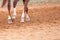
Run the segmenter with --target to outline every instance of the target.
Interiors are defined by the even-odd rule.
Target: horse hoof
[[[8,24],[12,24],[12,22],[8,22]]]
[[[16,18],[16,16],[11,17],[15,20]]]
[[[21,20],[22,24],[24,21],[24,17],[22,17]]]
[[[27,23],[29,20],[30,22],[30,18],[26,18]]]
[[[24,23],[24,20],[21,20],[22,23]]]
[[[11,24],[12,22],[12,20],[10,19],[8,19],[8,23]]]

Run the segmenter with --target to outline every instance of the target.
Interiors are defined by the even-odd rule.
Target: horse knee
[[[24,7],[24,11],[27,12],[28,12],[28,7]]]

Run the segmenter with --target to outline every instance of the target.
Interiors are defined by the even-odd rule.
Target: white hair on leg
[[[26,21],[30,21],[30,18],[27,12],[26,14]]]
[[[13,19],[17,18],[16,17],[16,8],[14,8]]]
[[[9,17],[8,15],[8,19],[11,19],[10,15]]]
[[[13,22],[12,21],[11,16],[8,16],[8,22],[9,24]]]
[[[21,22],[24,22],[24,8],[22,14],[21,18]]]

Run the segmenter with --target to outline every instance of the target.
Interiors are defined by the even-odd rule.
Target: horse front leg
[[[21,18],[21,22],[24,22],[24,7],[23,10]]]
[[[3,0],[2,2],[2,6],[0,7],[2,7],[6,4],[7,0]]]
[[[30,21],[30,18],[28,14],[28,9],[27,5],[24,9],[26,13],[26,21]]]
[[[13,15],[13,19],[17,18],[16,17],[16,6],[19,0],[14,0],[13,3],[14,12]]]
[[[21,18],[21,22],[24,22],[24,13],[26,13],[26,21],[30,21],[30,18],[28,14],[28,4],[29,0],[23,0],[24,7],[23,10]]]
[[[30,21],[30,18],[28,14],[28,6],[29,0],[26,0],[25,2],[24,9],[26,13],[26,21]]]
[[[8,0],[8,5],[7,3],[8,9],[8,14],[9,12],[8,17],[8,22],[9,24],[12,23],[12,18],[10,13],[11,5],[10,0]]]

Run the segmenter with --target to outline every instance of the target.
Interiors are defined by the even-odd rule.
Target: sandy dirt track
[[[29,6],[29,13],[31,20],[30,22],[26,22],[26,21],[23,23],[20,22],[21,19],[20,19],[22,11],[22,7],[17,7],[17,15],[16,20],[14,20],[12,24],[8,24],[7,21],[8,14],[7,9],[8,8],[3,7],[5,8],[0,8],[0,40],[60,40],[60,5],[55,4],[57,5],[53,5],[49,4],[51,5],[42,5],[38,6],[40,5]],[[13,13],[12,9],[11,11],[11,15]]]

